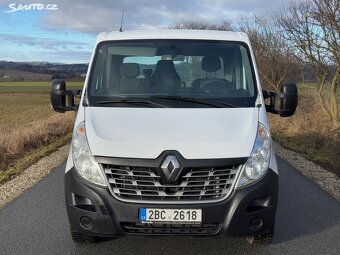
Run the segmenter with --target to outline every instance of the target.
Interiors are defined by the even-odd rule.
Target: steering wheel
[[[210,79],[201,83],[203,84],[201,85],[199,90],[206,92],[213,93],[218,93],[229,94],[233,92],[234,90],[234,88],[231,82],[228,81],[223,79]]]

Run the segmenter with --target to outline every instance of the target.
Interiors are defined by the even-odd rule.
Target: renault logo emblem
[[[170,155],[166,157],[161,166],[161,168],[167,181],[170,182],[175,182],[177,179],[182,169],[182,167],[176,156],[172,155]]]

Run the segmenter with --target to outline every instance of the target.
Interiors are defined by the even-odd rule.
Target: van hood
[[[174,150],[179,152],[185,159],[203,159],[249,157],[256,137],[258,121],[258,108],[160,108],[125,108],[103,107],[86,107],[85,112],[85,123],[88,142],[93,155],[97,156],[153,159],[158,157],[163,151]]]

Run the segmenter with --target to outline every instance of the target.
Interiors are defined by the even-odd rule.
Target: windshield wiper
[[[113,100],[101,101],[97,101],[97,104],[131,104],[142,105],[146,105],[150,107],[157,107],[164,108],[167,106],[146,100],[135,100],[123,99],[119,99],[117,100]]]
[[[216,108],[222,108],[223,106],[228,107],[234,108],[237,106],[232,105],[222,102],[218,101],[214,101],[199,99],[189,97],[175,96],[157,95],[153,95],[155,96],[150,96],[150,98],[168,99],[171,100],[177,100],[189,102],[201,104],[209,105]]]

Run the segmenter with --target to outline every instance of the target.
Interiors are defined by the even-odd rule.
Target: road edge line
[[[322,189],[328,193],[337,200],[340,201],[340,178],[335,174],[327,170],[307,159],[298,153],[291,150],[285,148],[277,142],[273,141],[273,145],[275,154],[289,162],[290,164],[305,176],[311,180],[315,183]]]
[[[19,196],[28,189],[32,187],[47,175],[57,168],[61,164],[65,161],[69,153],[70,145],[68,144],[59,148],[54,152],[42,158],[35,163],[30,166],[21,173],[15,177],[0,185],[0,209],[12,201]]]

